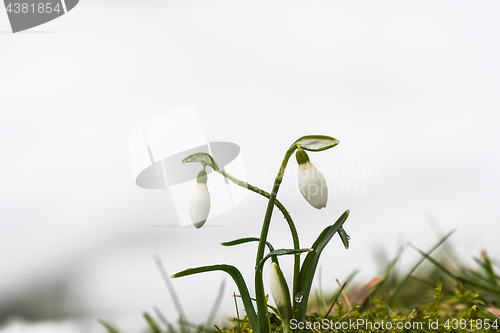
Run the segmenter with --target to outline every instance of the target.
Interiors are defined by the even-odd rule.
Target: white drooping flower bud
[[[318,209],[326,207],[328,196],[327,184],[325,179],[319,170],[310,162],[306,152],[300,148],[296,154],[297,162],[299,163],[298,174],[298,183],[300,191],[304,198],[314,207]]]
[[[271,294],[274,300],[277,307],[279,308],[284,307],[290,304],[290,297],[288,293],[288,288],[285,281],[282,273],[278,265],[273,262],[271,266],[270,279]]]
[[[210,209],[210,197],[207,185],[207,174],[203,169],[198,175],[196,185],[192,192],[189,203],[190,215],[192,222],[197,229],[201,228],[205,223],[208,217]]]
[[[290,321],[292,318],[292,310],[290,296],[288,286],[281,270],[277,264],[274,261],[271,266],[270,279],[271,294],[274,300],[279,312],[283,325],[283,333],[291,333],[292,331],[290,328]]]

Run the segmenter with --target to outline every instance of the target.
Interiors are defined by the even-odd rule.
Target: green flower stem
[[[262,228],[256,259],[256,267],[263,258],[265,246],[269,229],[273,208],[276,202],[276,197],[288,162],[293,153],[297,148],[295,142],[288,150],[283,160],[277,175],[270,195],[268,204]],[[267,311],[266,300],[263,282],[262,272],[262,268],[257,268],[255,275],[255,287],[257,304],[259,319],[260,320],[262,333],[268,333],[270,328],[269,317]]]
[[[219,173],[231,181],[235,184],[241,187],[246,188],[253,192],[261,195],[269,199],[271,195],[267,192],[261,189],[246,182],[242,181],[231,175],[227,173],[216,165],[215,166],[214,171]],[[293,241],[294,249],[296,250],[300,249],[299,238],[295,225],[290,215],[282,203],[276,198],[275,203],[276,207],[281,211],[283,215],[289,226]],[[299,274],[300,266],[300,254],[296,254],[294,257],[294,266],[293,289],[293,295],[297,294],[297,283]],[[294,310],[297,304],[294,299]]]

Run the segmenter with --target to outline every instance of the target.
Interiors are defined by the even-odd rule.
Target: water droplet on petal
[[[303,300],[304,296],[303,292],[300,292],[296,294],[295,299],[296,302],[299,303]]]

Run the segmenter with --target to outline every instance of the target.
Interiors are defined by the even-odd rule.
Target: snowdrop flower
[[[195,187],[192,192],[189,203],[190,215],[192,222],[197,229],[201,228],[205,223],[208,217],[210,209],[210,197],[207,185],[207,174],[205,170],[199,172],[197,178],[197,182]]]
[[[299,148],[296,154],[296,158],[299,165],[298,172],[298,183],[300,191],[304,198],[314,207],[318,209],[326,207],[328,195],[327,185],[325,179],[318,169],[310,162],[307,153],[303,150]]]
[[[282,276],[282,274],[279,267],[276,263],[272,263],[271,271],[270,276],[270,281],[271,293],[277,307],[284,307],[287,303],[287,298],[289,303],[290,301],[287,288],[282,283],[280,277],[280,272]]]
[[[286,281],[281,270],[277,264],[273,262],[271,266],[270,279],[271,294],[279,311],[283,324],[285,333],[291,332],[290,327],[290,321],[292,317],[291,303],[289,291]]]

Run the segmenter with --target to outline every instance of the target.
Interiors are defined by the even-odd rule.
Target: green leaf
[[[299,145],[302,149],[309,151],[321,151],[329,149],[339,144],[339,140],[329,136],[317,135],[308,135],[300,138],[294,142],[295,145]]]
[[[311,248],[315,250],[314,252],[308,253],[303,263],[299,274],[298,291],[303,291],[303,288],[306,282],[306,275],[309,271],[315,259],[315,257],[319,257],[320,253],[330,240],[336,232],[340,229],[350,213],[349,209],[341,215],[341,216],[336,222],[335,224],[328,227],[323,230],[314,243]]]
[[[500,292],[496,289],[482,283],[477,282],[468,278],[457,276],[452,273],[441,264],[429,255],[414,246],[414,245],[410,244],[413,248],[419,252],[419,253],[436,266],[442,271],[449,276],[459,282],[463,284],[468,284],[472,286],[478,287],[490,292],[497,294]]]
[[[108,333],[120,333],[120,331],[114,327],[112,325],[101,319],[99,319],[98,322],[107,329]]]
[[[272,257],[286,255],[297,254],[305,252],[309,252],[314,251],[311,247],[306,249],[279,249],[271,252],[262,259],[257,266],[257,268],[262,269],[262,267],[266,260]]]
[[[177,273],[172,276],[172,278],[176,278],[190,275],[212,271],[223,271],[229,274],[232,278],[236,284],[240,293],[247,315],[254,333],[260,333],[259,319],[258,318],[254,308],[245,282],[240,272],[236,267],[230,265],[222,264],[217,265],[207,266],[194,268],[190,268],[183,271]]]
[[[242,244],[250,242],[258,242],[260,239],[256,237],[245,237],[247,238],[242,238],[231,241],[221,243],[222,246],[233,246]],[[268,242],[266,242],[266,243],[268,247],[271,252],[275,250],[274,249],[272,245]]]
[[[213,322],[217,314],[219,308],[222,301],[222,298],[224,294],[225,286],[225,282],[224,279],[221,283],[216,299],[208,318],[205,325],[206,328],[212,327]]]
[[[207,165],[213,168],[214,170],[217,165],[211,156],[209,154],[205,153],[197,153],[190,155],[182,160],[182,164],[187,163],[196,162],[200,162],[203,166]]]
[[[260,239],[255,237],[248,237],[246,238],[242,238],[235,240],[221,243],[222,246],[233,246],[242,244],[250,242],[259,242]],[[268,246],[270,252],[274,252],[274,248],[270,242],[266,241],[266,245]],[[272,261],[279,265],[279,263],[276,256],[272,256]]]
[[[305,258],[299,274],[298,283],[298,292],[302,292],[303,296],[301,303],[299,305],[298,322],[304,321],[305,319],[309,295],[317,265],[322,251],[331,239],[343,224],[349,215],[349,210],[346,210],[334,224],[324,229],[312,246],[315,252],[310,252]]]
[[[161,329],[154,319],[147,313],[143,313],[143,317],[144,317],[152,333],[162,333],[162,331]]]

